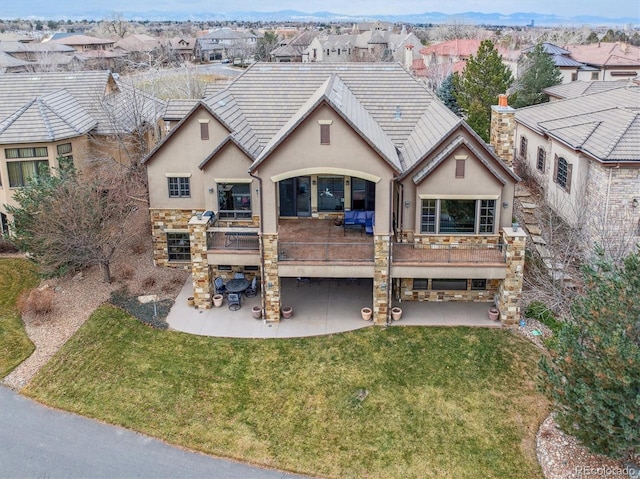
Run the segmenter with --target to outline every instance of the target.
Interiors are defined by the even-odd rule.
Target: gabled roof
[[[622,66],[640,66],[640,47],[623,43],[610,43],[601,42],[597,43],[584,45],[571,45],[565,46],[570,53],[572,58],[580,62],[592,65],[609,67]]]
[[[640,86],[627,86],[597,93],[533,106],[517,110],[515,114],[516,121],[541,134],[547,135],[558,140],[572,148],[603,162],[630,161],[640,161],[640,122],[638,118],[640,111]]]
[[[166,108],[162,117],[164,120],[171,121],[179,121],[183,119],[194,107],[199,101],[195,99],[169,99],[166,103]]]
[[[12,114],[0,121],[0,143],[7,144],[12,144],[30,142],[50,142],[79,136],[88,133],[96,126],[96,122],[80,104],[65,89],[43,96],[39,96],[29,100]]]
[[[387,135],[342,81],[338,75],[333,74],[325,82],[291,118],[263,149],[252,168],[256,167],[280,144],[288,137],[291,132],[321,104],[326,103],[333,109],[386,161],[399,172],[401,168],[400,161],[395,147]]]
[[[24,43],[16,41],[2,41],[0,44],[0,50],[9,53],[48,53],[52,52],[65,53],[72,53],[76,51],[71,47],[66,45],[46,42],[47,43]]]
[[[584,67],[584,64],[573,59],[565,55],[553,54],[552,56],[555,66],[559,68],[564,67],[575,67],[577,68]]]
[[[543,42],[542,47],[545,53],[552,55],[569,55],[570,53],[569,51],[551,43],[547,42]],[[529,47],[522,50],[522,53],[528,53],[534,49],[536,45]]]
[[[149,52],[161,46],[161,42],[158,38],[143,34],[134,34],[116,41],[113,47],[129,52]]]
[[[116,42],[113,40],[93,37],[85,35],[79,34],[68,36],[61,38],[55,38],[48,41],[54,43],[58,43],[69,46],[76,45],[112,45]]]
[[[31,63],[16,58],[7,53],[0,51],[0,68],[12,68],[26,66]]]
[[[421,168],[417,173],[413,175],[412,180],[416,185],[422,181],[443,162],[458,148],[463,145],[467,147],[478,159],[493,175],[504,186],[507,182],[506,176],[498,170],[486,160],[484,155],[469,141],[465,137],[458,135],[437,155]],[[507,169],[510,174],[511,172]]]

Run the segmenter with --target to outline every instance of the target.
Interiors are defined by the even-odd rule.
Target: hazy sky
[[[384,14],[399,14],[433,12],[453,14],[469,11],[488,13],[503,13],[526,12],[554,14],[567,17],[579,15],[592,15],[612,18],[619,17],[628,17],[637,18],[640,24],[640,0],[634,0],[394,0],[254,0],[108,0],[59,0],[55,2],[48,0],[1,0],[0,5],[0,18],[18,15],[22,17],[43,15],[44,12],[57,11],[59,15],[82,15],[92,11],[129,12],[143,13],[147,11],[197,12],[270,11],[290,9],[310,13],[320,11],[329,11],[335,13],[372,16]]]

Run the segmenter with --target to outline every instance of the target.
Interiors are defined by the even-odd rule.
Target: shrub
[[[21,314],[32,314],[36,316],[43,316],[49,314],[53,309],[53,305],[54,293],[53,289],[49,287],[43,288],[36,288],[22,292],[16,301],[16,305]]]
[[[145,253],[147,249],[147,245],[145,239],[141,238],[131,244],[131,250],[133,254],[139,255]]]
[[[154,287],[156,283],[156,278],[153,276],[147,276],[141,283],[141,288],[146,291]]]
[[[135,273],[133,267],[128,264],[126,264],[120,267],[118,272],[121,279],[128,280],[133,278]]]
[[[0,253],[16,253],[20,250],[16,247],[17,246],[10,241],[9,241],[3,238],[0,238]]]
[[[553,313],[543,302],[537,301],[532,301],[527,307],[525,311],[525,317],[536,319],[548,327],[552,331],[554,335],[557,335],[562,327],[562,322],[557,319]]]

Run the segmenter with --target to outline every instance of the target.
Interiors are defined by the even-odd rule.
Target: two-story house
[[[514,191],[518,176],[461,120],[448,110],[428,89],[397,63],[297,64],[255,63],[225,89],[197,103],[146,158],[150,198],[150,210],[156,265],[190,269],[193,282],[196,307],[210,308],[216,278],[230,279],[237,273],[258,277],[265,319],[279,321],[284,278],[357,278],[369,280],[375,323],[385,324],[393,301],[496,301],[500,307],[503,322],[513,324],[518,318],[526,235],[511,228]],[[503,123],[496,121],[497,135],[502,135]]]
[[[156,124],[164,109],[164,103],[118,83],[108,71],[84,71],[71,73],[17,73],[0,75],[0,215],[3,233],[8,231],[8,221],[5,205],[15,205],[13,198],[15,190],[22,187],[45,166],[54,173],[73,165],[76,169],[84,170],[100,162],[111,161],[127,164],[131,161],[130,153],[138,157],[146,152],[134,151],[138,147],[136,135],[143,130],[146,142],[153,146],[159,133],[157,128],[144,128]]]
[[[640,85],[623,82],[596,82],[600,85],[606,83],[609,89],[596,88],[591,94],[588,83],[577,82],[546,89],[557,98],[566,98],[512,111],[516,159],[540,186],[547,202],[568,224],[579,229],[584,236],[582,245],[587,254],[597,242],[614,256],[619,256],[640,242],[640,114],[638,110],[640,103]]]

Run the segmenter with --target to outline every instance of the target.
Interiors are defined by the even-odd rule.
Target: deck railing
[[[403,243],[394,243],[393,250],[393,262],[398,263],[506,263],[506,244],[470,244],[466,243],[454,244],[425,244]]]
[[[279,242],[278,260],[283,262],[300,261],[325,262],[364,262],[373,263],[374,259],[374,249],[373,242],[369,243],[359,242],[360,243],[334,242]]]

